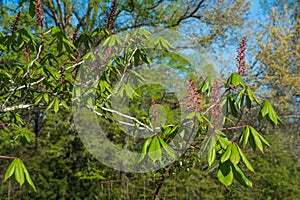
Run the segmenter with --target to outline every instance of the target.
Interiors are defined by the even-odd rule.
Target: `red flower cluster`
[[[105,28],[109,30],[113,30],[114,29],[115,13],[117,9],[117,0],[113,0],[112,5],[110,9],[110,10],[109,14],[107,14],[106,25],[105,23]]]
[[[201,99],[197,91],[194,83],[192,79],[189,79],[187,87],[187,94],[188,92],[187,101],[187,105],[191,113],[192,112],[200,112],[201,110]]]
[[[219,87],[217,81],[215,81],[212,88],[212,104],[214,105],[212,109],[212,115],[217,116],[220,114],[220,110],[221,106],[220,108],[221,98],[219,92],[220,92]]]
[[[18,24],[20,20],[20,13],[19,11],[16,17],[11,30],[12,34],[17,30]]]
[[[238,70],[238,74],[244,73],[245,69],[246,68],[244,68],[246,64],[245,62],[245,58],[246,42],[246,37],[243,37],[243,38],[240,44],[239,45],[238,52],[237,50],[238,54],[238,55],[236,59],[238,62],[237,66]]]
[[[72,40],[73,44],[75,44],[79,33],[80,25],[79,23],[76,27],[74,34],[73,32]]]
[[[35,11],[38,21],[38,25],[42,26],[43,21],[44,17],[43,11],[42,0],[37,0],[36,4]]]

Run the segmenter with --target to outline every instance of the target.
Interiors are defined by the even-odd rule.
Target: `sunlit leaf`
[[[22,161],[20,159],[16,158],[15,161],[16,159],[15,170],[15,178],[17,182],[21,185],[23,185],[25,181],[24,170],[23,172]]]
[[[231,164],[228,160],[227,162],[221,163],[220,164],[217,172],[217,176],[220,182],[224,184],[225,186],[229,186],[232,182],[233,178],[233,173],[232,169]]]
[[[230,158],[232,146],[232,143],[230,143],[227,147],[225,153],[222,155],[221,160],[222,163],[226,161]]]
[[[59,109],[59,102],[58,98],[55,98],[54,105],[54,112],[57,113]]]
[[[162,154],[160,143],[158,137],[159,136],[154,136],[149,146],[148,153],[149,157],[154,161],[159,160],[161,158]]]
[[[172,148],[160,137],[159,136],[159,140],[162,146],[167,153],[169,155],[170,155],[173,160],[177,157],[176,156]]]
[[[15,158],[10,164],[7,169],[4,176],[4,181],[5,181],[12,176],[15,171],[15,168],[17,160]]]
[[[238,146],[238,150],[243,163],[244,163],[247,168],[251,171],[254,172],[254,170],[252,166],[248,160],[247,158],[239,147]]]
[[[235,165],[239,163],[240,159],[240,157],[237,145],[236,144],[232,144],[230,159],[231,162]]]
[[[241,168],[237,165],[233,165],[233,174],[235,179],[242,185],[246,187],[247,186],[248,186],[252,187],[252,183],[245,175]]]

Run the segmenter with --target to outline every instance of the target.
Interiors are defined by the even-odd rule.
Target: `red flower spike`
[[[238,74],[243,74],[245,72],[245,68],[244,67],[246,66],[245,57],[246,44],[247,40],[244,36],[240,44],[239,43],[239,47],[237,51],[238,53],[238,55],[236,59],[238,63],[236,66],[237,66],[238,70]]]
[[[187,89],[188,96],[187,97],[187,105],[191,113],[192,112],[200,112],[201,110],[201,99],[197,91],[194,83],[192,79],[191,78],[188,82]]]
[[[42,0],[37,0],[35,9],[36,15],[38,21],[38,25],[42,26],[44,17],[42,2]]]

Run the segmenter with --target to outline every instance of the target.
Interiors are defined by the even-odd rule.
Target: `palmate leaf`
[[[226,87],[230,87],[228,86],[233,85],[235,87],[239,86],[239,85],[243,87],[245,87],[245,85],[240,76],[235,72],[231,74],[227,80]]]
[[[233,164],[230,160],[225,161],[227,162],[221,163],[220,161],[219,166],[217,173],[217,176],[220,182],[226,186],[229,186],[232,182],[234,177],[234,179],[235,179],[241,184],[246,187],[247,186],[248,186],[252,187],[252,183],[246,176],[243,171],[237,164]]]
[[[263,145],[270,147],[270,145],[264,137],[260,134],[251,126],[246,126],[243,131],[241,136],[239,140],[239,142],[242,142],[244,148],[248,142],[249,140],[250,145],[255,151],[256,147],[263,153]]]
[[[284,123],[279,117],[276,113],[271,104],[268,100],[264,100],[261,105],[261,108],[259,112],[258,119],[260,120],[265,117],[272,125],[277,125],[279,123],[284,124]]]
[[[7,181],[14,173],[14,177],[17,182],[21,185],[22,185],[25,183],[25,179],[29,185],[36,191],[36,188],[25,165],[19,158],[15,158],[10,164],[7,169],[4,176],[4,181]]]

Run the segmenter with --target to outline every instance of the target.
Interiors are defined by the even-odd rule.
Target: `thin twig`
[[[47,77],[44,77],[34,82],[24,85],[8,90],[10,91],[14,91],[14,92],[18,90],[22,89],[26,87],[32,86],[38,84],[46,78]]]
[[[84,61],[83,59],[83,61],[76,63],[73,65],[66,68],[65,71],[66,71],[79,65],[83,63]]]
[[[1,112],[6,112],[15,110],[20,109],[24,109],[28,108],[34,104],[24,104],[26,105],[22,104],[21,105],[11,106],[13,107],[4,108],[1,110],[0,111]]]
[[[101,109],[109,112],[114,113],[122,117],[133,120],[134,121],[140,125],[144,127],[150,131],[153,132],[153,129],[148,126],[145,124],[141,122],[137,119],[133,117],[119,112],[115,110],[109,109],[102,106],[100,106]]]
[[[39,49],[37,55],[35,59],[31,61],[32,62],[28,65],[27,72],[22,76],[23,78],[27,76],[29,72],[31,67],[33,66],[34,62],[38,60],[39,59],[42,52],[43,46],[43,42],[39,47]]]
[[[18,157],[8,156],[1,156],[0,154],[0,158],[5,159],[16,159]]]
[[[134,124],[118,120],[112,120],[112,121],[122,124],[133,127],[136,127],[136,124]],[[105,118],[108,119],[105,115],[95,110],[88,105],[87,106],[91,111],[97,115]],[[152,132],[154,131],[149,127],[141,122],[139,124],[144,127],[138,127],[136,128],[140,130],[144,130],[146,129]],[[110,112],[112,112],[116,113],[116,112],[122,115],[123,115],[123,117],[131,119],[135,119],[138,121],[136,118],[120,113],[117,111],[111,110],[112,109],[108,109],[104,108],[107,110],[110,110]],[[157,126],[156,128],[158,128]]]

